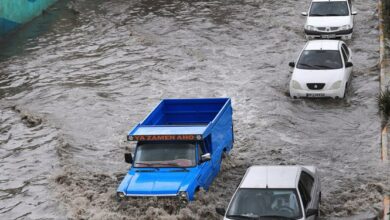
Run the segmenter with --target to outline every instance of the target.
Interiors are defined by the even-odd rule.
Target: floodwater
[[[299,13],[308,7],[309,1],[282,0],[224,0],[204,1],[152,0],[81,0],[76,1],[62,1],[0,45],[0,219],[40,219],[44,218],[67,219],[219,219],[214,207],[225,207],[246,169],[249,165],[288,164],[317,165],[321,171],[322,199],[321,212],[323,219],[346,217],[357,219],[377,215],[382,209],[382,196],[390,193],[390,165],[380,161],[380,121],[376,100],[379,89],[378,61],[379,57],[377,0],[354,0],[358,12],[353,40],[348,42],[353,52],[354,68],[352,84],[345,100],[293,100],[288,96],[289,62],[295,59],[305,42],[303,31],[304,18]],[[126,141],[126,132],[146,115],[163,98],[181,98],[185,97],[232,97],[235,128],[235,148],[224,163],[223,170],[206,193],[197,201],[182,210],[166,202],[157,202],[152,199],[119,204],[115,200],[115,190],[128,167],[123,158],[123,153],[131,151],[131,147]]]

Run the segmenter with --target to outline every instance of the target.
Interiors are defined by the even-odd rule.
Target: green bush
[[[383,115],[384,123],[387,123],[388,120],[390,115],[390,93],[389,89],[386,89],[386,90],[380,93],[378,97],[378,105],[379,109]]]

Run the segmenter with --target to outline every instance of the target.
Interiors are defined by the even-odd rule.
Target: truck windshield
[[[134,163],[134,167],[192,167],[196,165],[196,153],[195,142],[145,142],[139,144],[136,151]]]
[[[227,212],[226,217],[244,217],[257,219],[261,219],[261,217],[276,217],[296,219],[302,218],[302,214],[298,199],[298,197],[295,189],[260,189],[242,188],[237,191],[232,201]]]
[[[297,68],[300,69],[309,69],[311,70],[316,69],[320,70],[333,69],[338,69],[342,68],[342,62],[340,52],[337,50],[306,50],[302,52],[302,53],[297,64]]]
[[[310,11],[309,16],[347,16],[349,15],[349,11],[348,6],[346,1],[336,1],[334,2],[313,2]]]

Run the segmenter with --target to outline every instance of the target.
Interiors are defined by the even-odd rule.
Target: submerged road
[[[354,37],[348,44],[353,52],[354,68],[352,84],[345,100],[292,100],[288,95],[289,70],[288,62],[294,60],[305,43],[303,32],[304,19],[299,13],[309,6],[309,1],[246,0],[236,1],[118,0],[114,1],[92,0],[74,1],[61,1],[44,16],[34,21],[0,46],[0,219],[37,218],[138,219],[219,219],[214,210],[216,206],[226,206],[247,167],[251,165],[286,164],[317,165],[321,171],[322,195],[321,213],[324,219],[357,215],[366,216],[378,214],[382,208],[383,195],[390,193],[390,165],[380,161],[380,121],[376,100],[379,90],[377,0],[354,0],[357,12]],[[125,142],[127,131],[138,122],[163,98],[178,98],[182,97],[232,97],[234,111],[235,147],[231,156],[224,163],[223,171],[202,198],[181,210],[167,202],[159,203],[152,200],[132,201],[128,204],[118,204],[114,199],[116,187],[129,166],[123,160],[123,154],[133,147]]]

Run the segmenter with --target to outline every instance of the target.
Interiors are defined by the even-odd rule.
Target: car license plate
[[[323,97],[326,95],[323,93],[308,93],[307,92],[306,97]]]
[[[336,35],[334,34],[330,34],[332,35],[323,35],[320,37],[328,39],[331,38],[336,38]]]

